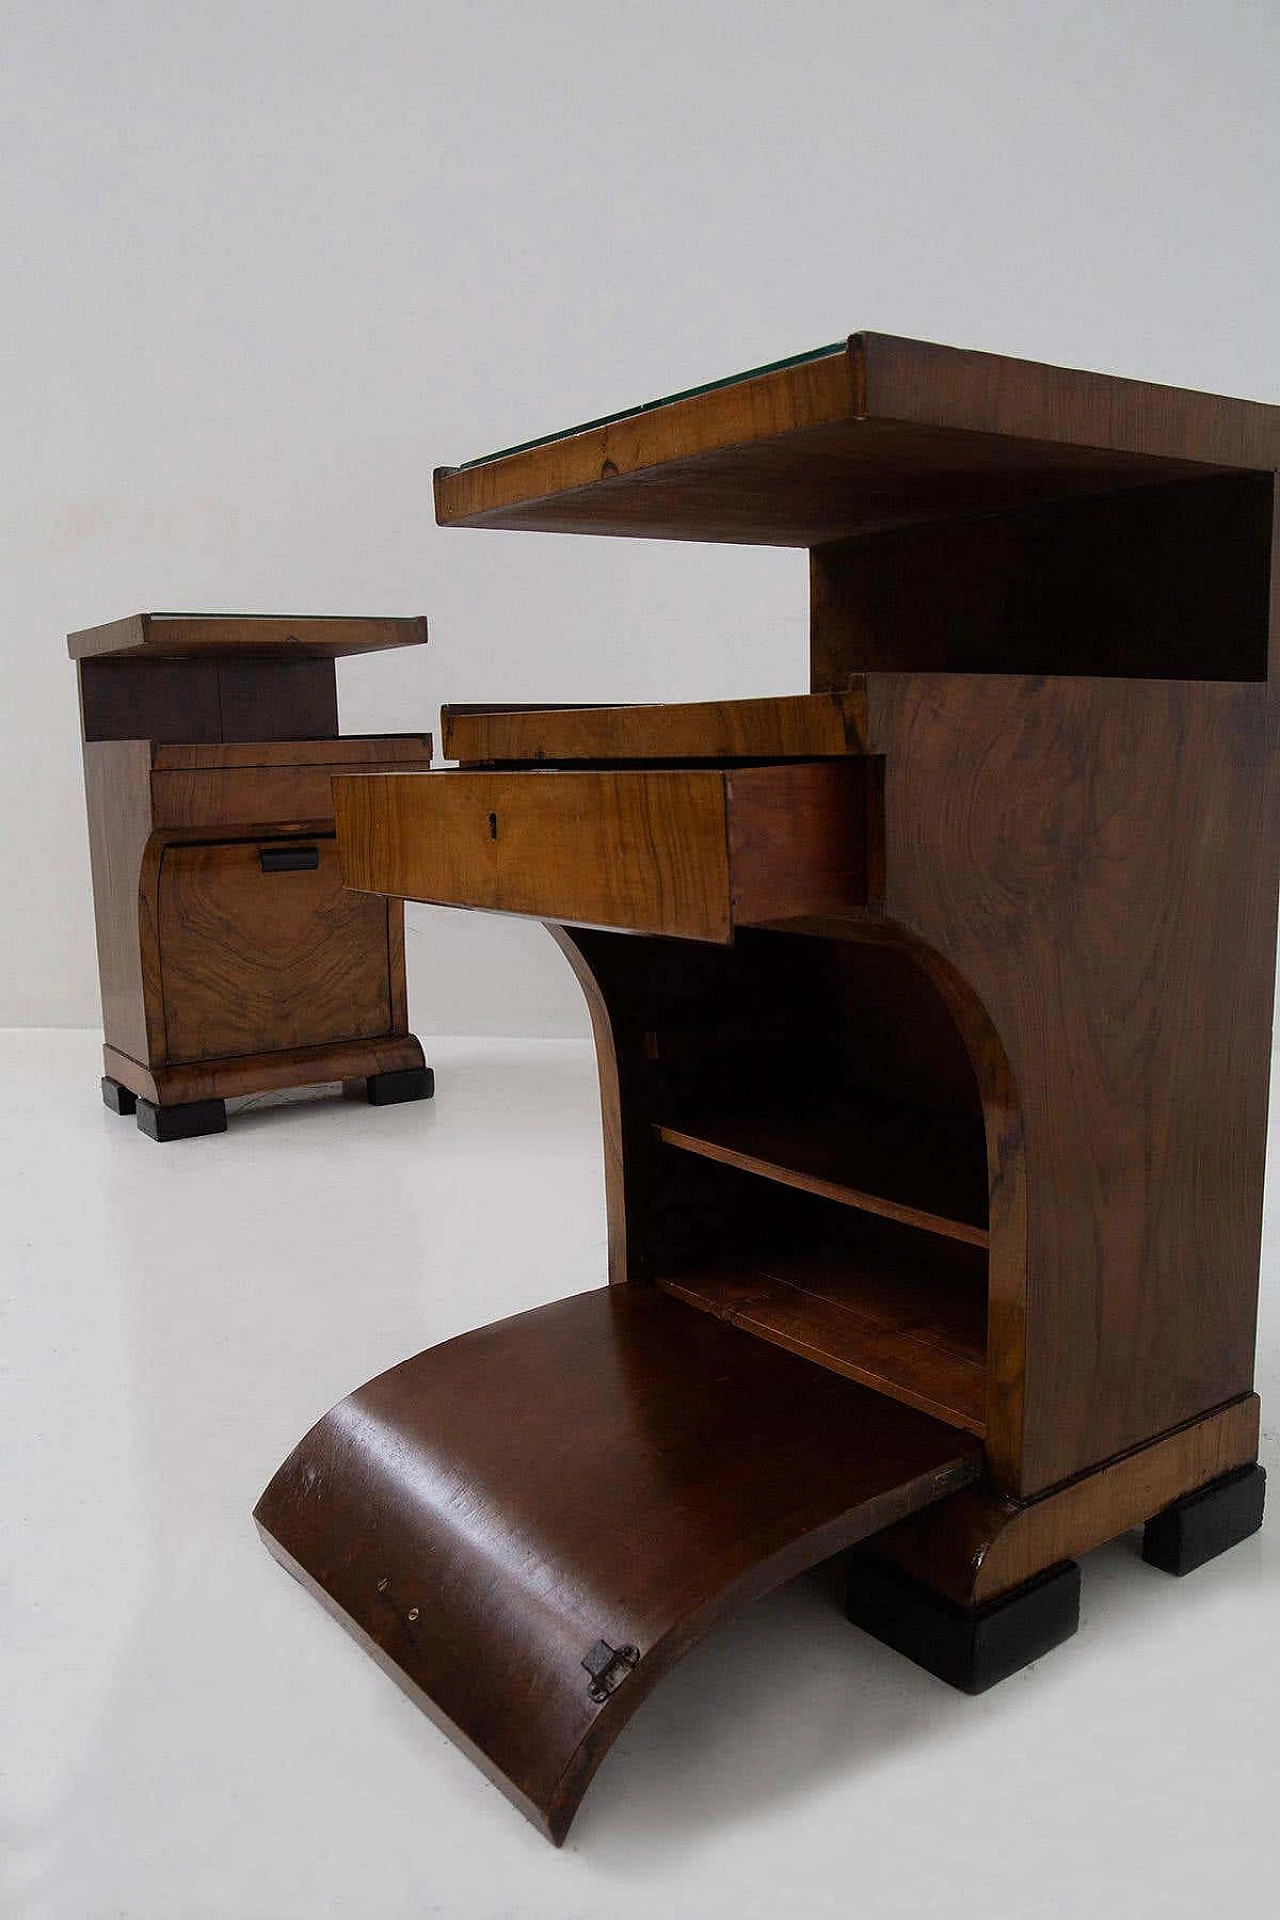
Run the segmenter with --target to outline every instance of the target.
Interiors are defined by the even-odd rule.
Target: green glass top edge
[[[847,351],[847,340],[840,340],[674,393],[639,405],[630,407],[498,450],[460,463],[454,471],[466,471],[667,406],[738,384],[743,381],[808,363]]]

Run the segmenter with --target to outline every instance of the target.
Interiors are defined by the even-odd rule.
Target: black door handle
[[[319,848],[313,845],[283,845],[259,849],[262,873],[269,873],[314,870],[319,867]]]

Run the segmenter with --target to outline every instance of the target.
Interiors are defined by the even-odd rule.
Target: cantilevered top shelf
[[[137,615],[68,635],[68,651],[73,660],[107,656],[117,659],[258,655],[329,658],[426,643],[426,620],[421,617],[400,618],[155,612]]]
[[[1231,471],[1268,469],[1280,464],[1280,409],[863,332],[842,343],[437,473],[434,494],[440,524],[810,547],[913,521],[1002,510],[1036,501],[1110,492]]]

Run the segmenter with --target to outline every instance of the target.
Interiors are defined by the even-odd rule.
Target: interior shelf
[[[980,1436],[986,1431],[986,1262],[982,1255],[955,1243],[931,1241],[914,1248],[837,1244],[693,1265],[660,1275],[658,1285],[682,1300],[814,1362],[877,1389],[899,1401]]]
[[[986,1128],[971,1062],[946,1005],[910,955],[888,945],[743,930],[728,951],[584,930],[578,937],[619,1010],[627,1084],[637,1118],[631,1164],[633,1270],[692,1307],[969,1434],[984,1436],[988,1393],[988,1182]]]
[[[834,1116],[813,1112],[699,1122],[693,1129],[661,1124],[655,1130],[666,1145],[868,1212],[983,1249],[988,1245],[986,1171],[980,1138],[945,1117],[911,1115],[870,1117],[852,1111]]]

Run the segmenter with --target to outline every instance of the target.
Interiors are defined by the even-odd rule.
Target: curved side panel
[[[341,1402],[302,1442],[265,1491],[255,1516],[270,1546],[549,1838],[561,1842],[599,1761],[648,1691],[723,1611],[977,1478],[981,1443],[647,1288],[619,1286],[576,1296],[462,1336],[404,1362]]]
[[[931,981],[946,1006],[971,1063],[982,1108],[986,1140],[989,1199],[988,1364],[986,1454],[988,1471],[998,1489],[1017,1490],[1023,1441],[1027,1310],[1027,1193],[1025,1128],[1017,1084],[999,1030],[970,981],[946,956],[901,922],[885,918],[858,922],[815,922],[813,927],[831,937],[892,946],[902,950]]]
[[[567,927],[554,922],[542,923],[566,959],[583,991],[592,1025],[600,1094],[608,1232],[608,1271],[611,1284],[621,1284],[628,1279],[626,1185],[624,1168],[622,1103],[616,1041],[610,1010],[601,986],[584,952]]]

